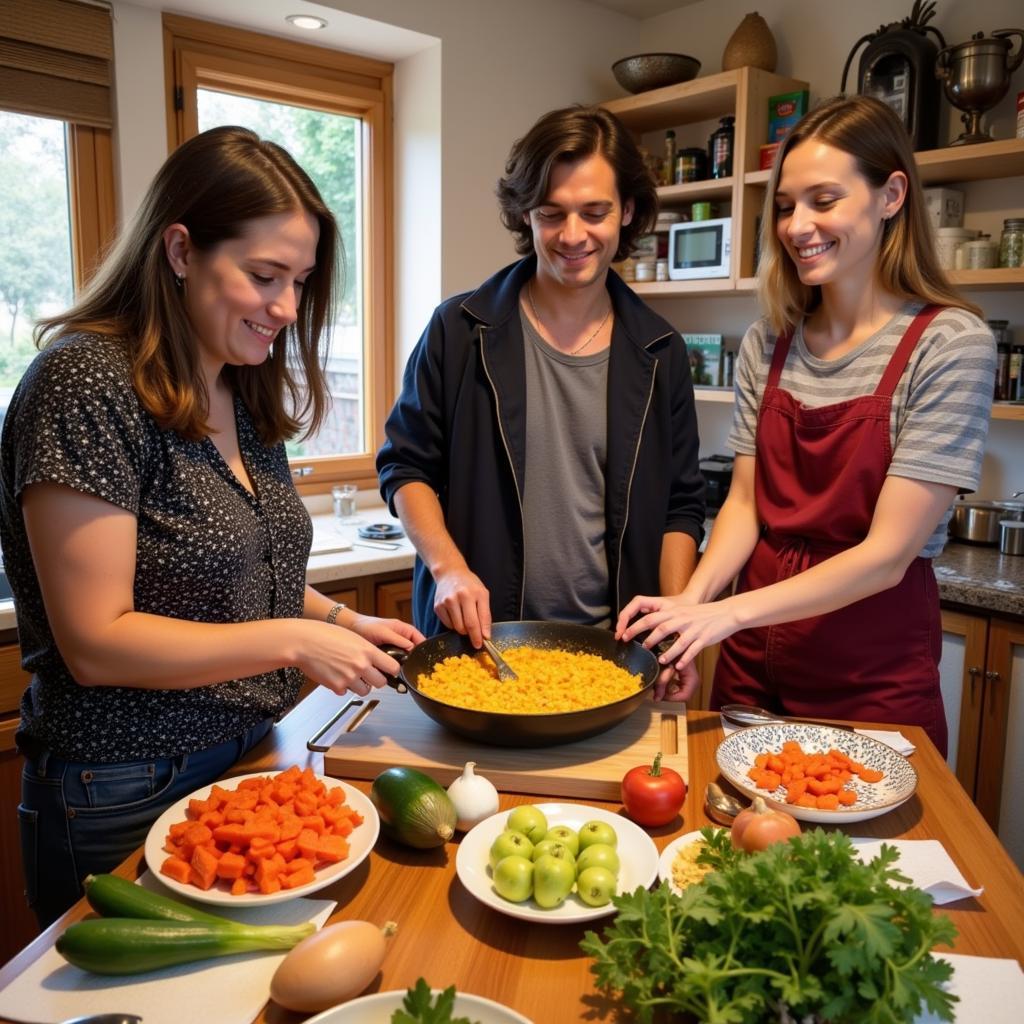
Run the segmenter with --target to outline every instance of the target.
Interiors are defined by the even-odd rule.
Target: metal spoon
[[[719,823],[727,825],[731,824],[734,818],[743,810],[745,805],[733,797],[728,795],[715,782],[709,782],[706,788],[705,799],[705,810],[708,816]]]
[[[826,722],[802,718],[778,715],[757,706],[738,704],[729,704],[720,707],[720,713],[723,718],[732,723],[743,727],[770,724],[790,723],[823,725],[847,731],[853,731],[853,726],[832,722]]]
[[[492,659],[497,667],[499,681],[514,681],[518,679],[518,675],[507,663],[491,640],[483,638],[482,642],[485,649]]]
[[[91,1015],[81,1016],[61,1022],[63,1024],[142,1024],[142,1016],[126,1013],[106,1012]]]

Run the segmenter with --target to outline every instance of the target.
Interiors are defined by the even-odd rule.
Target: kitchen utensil
[[[790,722],[808,724],[826,724],[833,728],[852,731],[853,727],[849,725],[778,715],[757,706],[738,704],[723,705],[719,710],[723,718],[735,725],[746,727],[769,724]]]
[[[400,543],[380,541],[354,541],[351,546],[361,548],[379,550],[399,550],[401,547]]]
[[[553,799],[620,801],[622,776],[637,764],[651,764],[657,753],[685,778],[689,776],[685,703],[644,701],[634,713],[607,731],[579,742],[538,748],[506,747],[464,739],[430,718],[406,695],[384,687],[366,698],[348,697],[335,718],[341,721],[325,725],[320,732],[331,737],[326,745],[310,740],[312,749],[324,752],[324,772],[338,778],[372,780],[384,769],[399,764],[422,771],[446,787],[460,775],[469,760],[502,792],[526,793]]]
[[[1024,555],[1024,520],[1000,520],[1000,552],[1004,554],[1017,555]]]
[[[304,1024],[381,1024],[392,1019],[394,1012],[402,1009],[407,992],[403,989],[365,995],[331,1008],[307,1020]],[[458,991],[455,995],[451,1013],[459,1019],[468,1019],[481,1024],[532,1024],[529,1020],[507,1006],[479,996]],[[434,989],[431,994],[436,998],[441,990]]]
[[[485,649],[492,659],[497,669],[499,681],[514,681],[518,679],[518,675],[504,659],[497,648],[490,639],[482,638],[482,643]]]
[[[762,796],[769,805],[802,820],[822,824],[846,824],[877,817],[901,805],[912,797],[917,787],[917,774],[912,764],[889,746],[874,738],[821,725],[779,723],[738,730],[727,737],[716,749],[716,762],[723,775],[739,792],[749,797]],[[786,791],[782,786],[771,792],[757,788],[748,773],[759,754],[780,751],[784,742],[797,741],[808,754],[836,749],[861,765],[884,773],[878,783],[865,783],[856,776],[845,785],[857,793],[858,800],[850,806],[841,806],[836,810],[824,810],[785,803]]]
[[[1010,519],[1024,519],[1024,502],[1016,501],[968,501],[958,500],[954,504],[949,526],[950,535],[956,539],[981,544],[997,544],[1000,539],[999,520]]]
[[[709,782],[705,794],[705,810],[709,817],[721,824],[729,825],[745,806],[740,801],[725,793],[717,783]]]
[[[456,857],[456,873],[463,885],[474,897],[495,910],[518,919],[546,924],[573,923],[588,921],[614,914],[617,910],[611,902],[601,907],[588,906],[573,893],[557,908],[543,909],[530,899],[521,903],[513,903],[502,898],[494,891],[488,859],[491,844],[505,829],[509,811],[505,809],[482,821],[467,833],[459,845]],[[588,821],[598,820],[613,826],[618,838],[617,849],[621,864],[618,882],[618,893],[631,893],[639,886],[647,889],[657,878],[659,853],[650,836],[629,819],[600,808],[582,803],[537,803],[551,826],[563,824],[577,830]]]
[[[1024,59],[1024,31],[1009,29],[992,32],[992,37],[985,37],[983,32],[974,33],[970,41],[944,48],[936,56],[936,74],[943,82],[946,96],[954,106],[965,112],[962,117],[967,129],[950,145],[959,145],[993,141],[992,137],[981,129],[981,116],[1000,101],[1008,90],[1012,72],[1018,68]],[[1010,52],[1013,46],[1012,38],[1017,37],[1019,45],[1016,53],[1011,59]]]
[[[635,93],[688,81],[696,77],[701,67],[700,61],[684,54],[668,53],[647,53],[630,56],[616,61],[612,66],[613,74],[619,84],[629,92]]]
[[[349,836],[350,854],[344,861],[317,868],[314,882],[270,894],[255,893],[233,896],[227,888],[220,888],[219,883],[207,891],[193,885],[184,884],[160,873],[160,867],[168,855],[164,846],[171,824],[185,820],[189,801],[193,799],[206,800],[213,786],[206,786],[171,805],[152,825],[145,841],[144,854],[148,867],[161,884],[178,895],[197,902],[239,909],[282,902],[315,892],[347,875],[368,856],[378,837],[380,824],[377,811],[367,796],[345,782],[320,775],[316,776],[330,789],[342,788],[346,803],[365,819]],[[233,788],[244,779],[267,778],[276,773],[264,772],[239,776],[222,782],[224,788]]]
[[[381,541],[393,540],[404,536],[403,530],[394,524],[390,523],[374,523],[359,527],[358,534],[362,539]]]
[[[107,1012],[77,1017],[63,1021],[62,1024],[142,1024],[143,1018],[135,1014],[125,1013]]]
[[[559,648],[601,656],[642,679],[635,693],[616,702],[578,711],[547,714],[502,713],[481,711],[454,706],[425,695],[418,689],[418,680],[430,675],[438,662],[452,656],[478,654],[467,637],[451,632],[432,637],[407,652],[396,647],[386,651],[402,664],[399,678],[389,679],[389,685],[400,690],[406,689],[423,712],[447,728],[471,739],[501,746],[538,747],[573,742],[603,732],[627,718],[646,698],[660,671],[656,656],[636,642],[623,643],[616,640],[610,631],[582,625],[544,622],[505,622],[492,625],[492,640],[506,647],[524,645],[542,648]]]

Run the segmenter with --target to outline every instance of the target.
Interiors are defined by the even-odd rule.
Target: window
[[[344,280],[327,368],[333,401],[331,413],[317,436],[288,446],[300,491],[319,492],[338,480],[374,483],[373,456],[383,437],[383,424],[392,394],[392,325],[390,269],[390,120],[391,64],[165,14],[165,49],[169,56],[173,146],[203,130],[221,124],[241,124],[284,146],[315,182],[338,219],[344,247]]]

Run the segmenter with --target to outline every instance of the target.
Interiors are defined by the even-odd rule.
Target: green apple
[[[535,805],[524,805],[514,809],[509,815],[506,824],[506,829],[524,833],[530,840],[534,844],[544,838],[548,828],[547,818]]]
[[[544,840],[554,840],[562,843],[568,846],[574,858],[578,855],[580,846],[580,841],[578,833],[573,829],[566,825],[557,825],[547,830]]]
[[[609,845],[598,843],[587,847],[581,852],[577,862],[577,870],[581,874],[590,867],[604,867],[616,876],[620,866],[620,862],[617,852]]]
[[[611,825],[601,821],[587,821],[579,830],[580,849],[582,850],[594,844],[601,844],[609,846],[614,849],[617,845],[617,835]]]
[[[508,856],[515,855],[521,856],[528,860],[532,859],[533,844],[523,833],[506,829],[493,842],[489,852],[489,863],[493,869],[499,861]]]
[[[606,868],[599,866],[592,866],[581,872],[577,878],[577,894],[584,903],[596,907],[603,906],[609,903],[617,888],[617,880],[615,874]]]
[[[555,857],[549,854],[544,854],[533,864],[534,899],[542,909],[552,909],[560,905],[572,890],[576,876],[575,868],[568,859]]]
[[[561,859],[567,859],[575,866],[575,857],[571,848],[565,843],[552,839],[547,838],[535,845],[532,855],[532,859],[535,863],[542,855],[548,854]]]
[[[493,871],[493,883],[495,889],[501,897],[512,902],[522,902],[530,897],[533,886],[534,864],[528,858],[515,854],[505,857],[498,862]]]

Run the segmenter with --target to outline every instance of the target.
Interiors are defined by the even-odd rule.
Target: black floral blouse
[[[140,404],[132,386],[128,350],[115,339],[76,335],[46,349],[34,361],[17,388],[7,413],[0,448],[0,541],[14,597],[24,668],[34,676],[22,699],[19,745],[28,752],[43,749],[68,760],[106,763],[177,755],[210,747],[238,736],[265,718],[281,716],[297,698],[302,673],[292,668],[180,691],[77,685],[60,655],[49,626],[33,566],[20,507],[20,493],[30,484],[49,480],[101,498],[135,514],[138,525],[134,610],[201,622],[224,623],[302,616],[305,572],[312,536],[311,521],[293,485],[283,444],[265,447],[240,399],[234,403],[240,448],[257,497],[238,482],[211,440],[189,441],[159,427]]]

